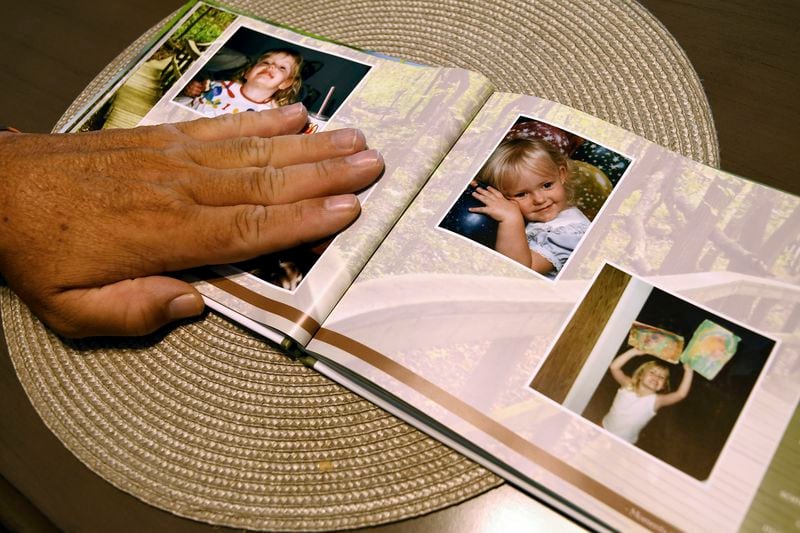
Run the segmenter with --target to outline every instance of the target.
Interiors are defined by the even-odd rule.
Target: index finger
[[[180,147],[195,163],[213,168],[269,167],[282,168],[293,165],[317,162],[336,157],[343,157],[363,150],[366,146],[366,139],[360,130],[349,128],[308,135],[282,135],[271,138],[245,137],[224,140],[208,143],[192,143]]]
[[[305,125],[307,121],[307,112],[302,103],[296,103],[291,105],[264,111],[251,111],[234,114],[223,115],[215,118],[205,118],[173,124],[179,131],[198,141],[213,141],[229,139],[240,137],[270,137],[298,133]]]

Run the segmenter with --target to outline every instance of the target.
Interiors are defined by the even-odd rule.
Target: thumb
[[[44,317],[49,326],[63,336],[74,338],[94,336],[136,336],[150,333],[172,321],[198,315],[203,311],[204,304],[201,296],[189,283],[166,276],[152,276],[125,280],[97,288],[81,289],[71,289],[59,295],[54,317]]]

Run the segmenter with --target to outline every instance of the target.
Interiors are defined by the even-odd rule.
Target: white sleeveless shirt
[[[644,396],[639,396],[633,391],[623,388],[619,388],[609,411],[602,420],[602,426],[609,431],[631,443],[636,443],[640,432],[655,415],[655,402],[658,394],[651,394]]]

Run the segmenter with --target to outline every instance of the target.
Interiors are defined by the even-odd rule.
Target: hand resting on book
[[[384,168],[380,153],[367,149],[364,137],[359,130],[346,129],[313,135],[293,135],[304,128],[308,115],[301,103],[287,107],[176,124],[88,133],[53,135],[4,133],[0,135],[0,271],[9,285],[47,325],[63,336],[134,335],[149,333],[171,321],[199,314],[204,306],[200,295],[189,283],[161,274],[202,265],[233,262],[324,238],[348,226],[361,212],[355,193],[371,184]]]

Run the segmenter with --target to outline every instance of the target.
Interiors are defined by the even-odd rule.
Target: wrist
[[[11,176],[6,175],[6,169],[3,163],[5,157],[0,157],[0,280],[4,280],[4,269],[6,249],[8,247],[6,242],[9,236],[5,229],[10,221],[9,215],[5,212],[10,201],[11,189],[10,181]],[[22,132],[15,128],[0,123],[0,138],[8,136],[9,137]]]
[[[525,222],[519,210],[504,212],[498,221],[499,224],[509,228],[519,229],[521,228],[524,232]]]

